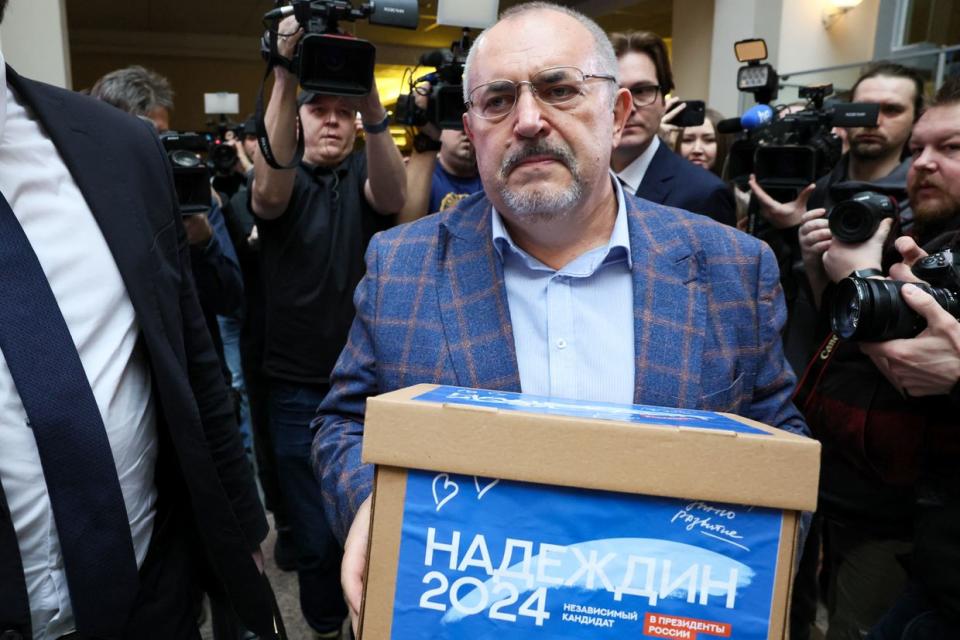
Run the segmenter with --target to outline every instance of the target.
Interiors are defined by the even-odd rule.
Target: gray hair
[[[539,0],[512,6],[501,14],[497,23],[486,29],[477,37],[469,52],[464,65],[463,80],[463,98],[465,102],[469,99],[469,72],[473,64],[478,46],[489,30],[501,22],[532,11],[552,11],[566,15],[576,20],[589,32],[594,41],[594,49],[595,61],[599,66],[598,72],[610,75],[615,78],[615,86],[619,85],[619,67],[615,53],[608,37],[601,27],[594,21],[582,13],[565,6]]]
[[[174,93],[168,80],[164,76],[137,65],[109,72],[98,80],[90,91],[91,95],[133,115],[146,116],[156,108],[164,108],[172,112],[174,105],[173,99]]]

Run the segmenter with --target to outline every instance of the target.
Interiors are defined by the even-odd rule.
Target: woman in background
[[[702,167],[723,179],[724,167],[729,149],[734,136],[730,134],[718,134],[716,128],[718,122],[724,118],[718,111],[707,108],[702,126],[681,128],[676,137],[674,149],[677,153],[692,163]],[[740,191],[731,182],[730,187],[733,191],[737,206],[737,214],[738,228],[745,229],[749,192]]]
[[[695,127],[688,127],[680,129],[675,142],[675,151],[689,161],[710,171],[721,178],[723,167],[732,136],[728,134],[717,134],[716,129],[717,123],[724,118],[716,110],[707,108],[703,125]]]

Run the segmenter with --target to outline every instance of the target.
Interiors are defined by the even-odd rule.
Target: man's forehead
[[[318,96],[305,105],[312,109],[322,108],[323,109],[344,109],[349,111],[353,110],[351,105],[347,101],[346,99],[340,96],[326,95],[318,95]]]
[[[960,103],[956,104],[930,108],[924,113],[914,126],[911,141],[917,143],[937,141],[953,137],[960,137]]]
[[[558,66],[574,66],[584,69],[592,63],[594,48],[593,38],[589,31],[574,18],[555,11],[544,10],[527,12],[503,21],[491,28],[475,46],[479,47],[471,74],[474,85],[494,79],[526,79],[533,73],[546,68]]]
[[[655,83],[658,82],[656,66],[652,58],[646,52],[628,51],[619,57],[618,62],[621,78],[621,84],[633,84],[640,80],[648,80]]]
[[[864,102],[895,103],[903,103],[912,104],[915,97],[916,89],[914,82],[907,78],[896,76],[875,76],[864,80],[858,85],[853,97],[855,101]]]

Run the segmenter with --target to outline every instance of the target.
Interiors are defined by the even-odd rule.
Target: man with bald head
[[[795,378],[783,358],[778,331],[785,317],[774,257],[759,241],[704,217],[638,200],[623,191],[608,167],[632,106],[630,91],[619,88],[617,61],[607,37],[595,23],[572,9],[536,1],[511,8],[475,42],[466,63],[464,128],[474,145],[484,190],[449,210],[375,236],[367,253],[367,274],[354,295],[358,315],[332,377],[332,387],[315,420],[314,463],[323,487],[327,516],[337,535],[346,540],[342,582],[353,615],[359,611],[368,527],[373,469],[360,463],[365,401],[370,396],[425,382],[591,400],[728,411],[797,432],[807,429],[789,399]]]

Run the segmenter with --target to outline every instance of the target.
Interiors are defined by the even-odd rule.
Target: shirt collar
[[[621,171],[618,175],[621,180],[629,187],[632,193],[636,193],[661,143],[658,135],[654,135],[647,149]]]
[[[624,194],[620,182],[611,170],[610,175],[614,190],[618,208],[614,226],[610,239],[603,253],[603,260],[607,259],[616,248],[622,248],[625,252],[628,269],[632,269],[632,257],[630,247],[629,231]],[[503,262],[505,249],[530,260],[535,260],[514,243],[498,211],[492,207],[492,238],[494,246],[499,258]]]

